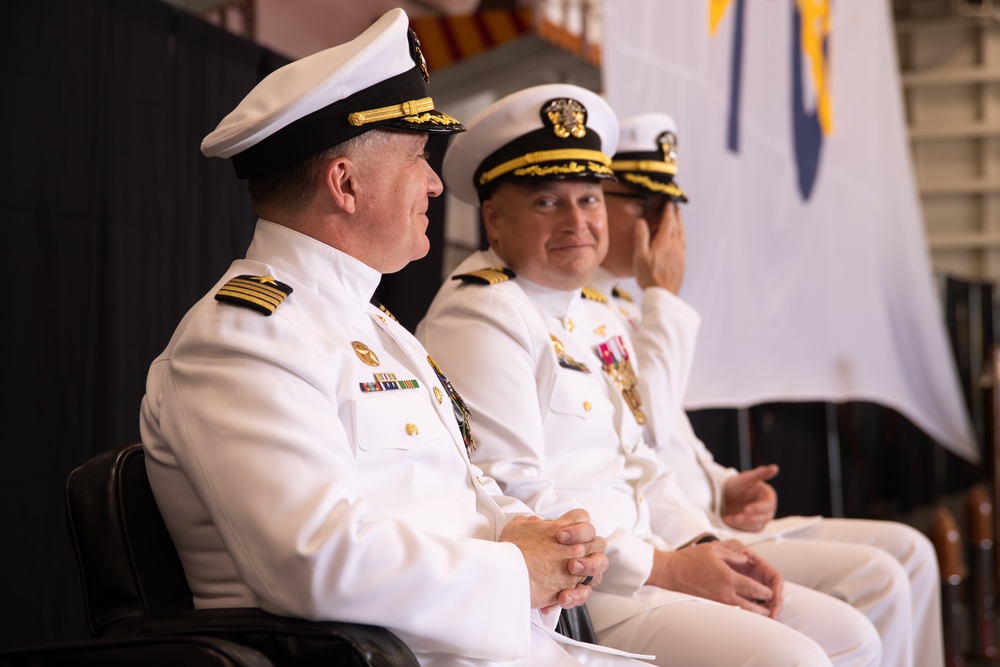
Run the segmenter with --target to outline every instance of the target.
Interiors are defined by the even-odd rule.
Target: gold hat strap
[[[686,196],[682,189],[673,182],[667,183],[661,183],[641,174],[627,173],[621,174],[622,179],[626,181],[657,193],[665,194],[671,196]]]
[[[433,110],[434,104],[431,97],[426,97],[421,99],[408,101],[398,104],[369,110],[354,112],[347,117],[351,125],[360,126],[369,123],[393,119]]]
[[[503,163],[483,173],[479,179],[479,185],[486,185],[500,176],[522,167],[543,162],[562,160],[588,160],[606,166],[611,165],[611,159],[601,151],[586,149],[558,149],[552,150],[531,152]]]
[[[628,171],[651,172],[665,173],[673,175],[677,175],[677,165],[657,160],[613,160],[610,165],[613,171]]]

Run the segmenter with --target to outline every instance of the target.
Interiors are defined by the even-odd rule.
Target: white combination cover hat
[[[620,134],[618,147],[611,164],[612,169],[621,182],[654,194],[661,194],[675,201],[688,202],[687,196],[675,181],[678,169],[677,154],[677,127],[673,118],[667,114],[651,112],[620,119]]]
[[[445,154],[442,171],[446,188],[461,200],[475,205],[487,197],[496,183],[501,181],[526,182],[586,177],[615,178],[609,166],[618,141],[618,123],[610,105],[595,92],[572,84],[547,84],[524,89],[500,99],[477,114],[467,125],[468,131],[454,138]]]
[[[281,67],[264,78],[204,139],[201,146],[203,154],[209,157],[231,158],[239,178],[252,178],[290,165],[374,128],[443,133],[461,132],[465,129],[457,120],[437,110],[427,92],[428,71],[416,37],[403,10],[396,8],[386,13],[354,40],[316,53]]]

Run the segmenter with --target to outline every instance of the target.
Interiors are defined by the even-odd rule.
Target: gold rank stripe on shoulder
[[[465,283],[470,283],[484,285],[495,285],[512,279],[517,276],[511,269],[501,266],[495,266],[453,276],[452,280],[460,280]]]
[[[293,290],[290,286],[279,281],[268,275],[261,276],[241,275],[228,281],[214,296],[217,301],[250,308],[268,316],[274,313],[277,308]]]
[[[591,300],[601,303],[608,303],[608,298],[604,294],[597,290],[588,286],[582,287],[582,297]]]
[[[633,298],[628,292],[621,288],[616,286],[617,287],[613,287],[612,294],[615,297],[630,302],[634,302]]]
[[[386,307],[376,300],[373,297],[370,302],[394,321],[398,322],[398,320]]]

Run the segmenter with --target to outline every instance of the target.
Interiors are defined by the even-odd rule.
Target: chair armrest
[[[192,636],[170,637],[154,636],[47,643],[0,650],[0,663],[6,667],[133,667],[138,664],[147,667],[175,667],[180,664],[189,667],[275,667],[273,662],[257,650],[228,640],[215,637]]]
[[[167,615],[121,620],[108,628],[104,636],[171,635],[200,635],[223,638],[256,649],[278,665],[298,665],[331,664],[364,667],[419,667],[419,663],[409,647],[390,631],[383,627],[336,621],[315,621],[274,615],[257,608],[215,608],[180,611]]]

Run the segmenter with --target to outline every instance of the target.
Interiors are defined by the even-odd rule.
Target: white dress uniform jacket
[[[443,355],[454,372],[451,379],[472,410],[472,425],[482,446],[472,453],[477,465],[501,483],[505,493],[524,500],[536,513],[550,518],[576,507],[586,507],[599,534],[607,537],[610,565],[599,590],[629,596],[638,592],[650,574],[654,549],[677,548],[712,528],[709,521],[689,509],[672,476],[644,442],[641,428],[618,388],[609,389],[610,382],[593,347],[626,333],[605,305],[583,297],[580,290],[570,292],[546,290],[519,278],[487,287],[446,281],[416,333],[433,356]],[[503,263],[491,250],[472,255],[455,270],[457,274]],[[615,622],[614,618],[603,620],[599,605],[587,604],[596,627]],[[665,602],[691,599],[685,595],[665,592]],[[502,376],[502,386],[490,380]]]
[[[553,517],[575,506],[587,508],[598,531],[608,539],[609,569],[587,605],[600,640],[602,631],[636,621],[637,634],[649,636],[643,617],[651,610],[677,609],[677,615],[656,615],[654,634],[673,636],[660,645],[677,664],[732,664],[713,660],[713,651],[733,648],[712,645],[711,635],[723,624],[737,641],[742,661],[758,642],[779,647],[795,641],[789,628],[760,616],[681,593],[645,585],[651,571],[654,549],[676,549],[713,527],[705,514],[691,507],[672,474],[645,443],[640,422],[621,388],[603,368],[602,354],[610,353],[621,368],[627,357],[635,372],[641,371],[625,327],[605,303],[585,297],[580,291],[549,290],[518,277],[486,286],[446,280],[416,332],[431,354],[452,370],[451,379],[470,407],[479,445],[472,459],[508,493],[522,499],[541,516]],[[873,628],[855,611],[826,596],[798,590],[786,596],[786,621],[792,628],[833,624],[837,637],[821,644],[828,654],[841,656],[844,664],[868,664],[879,651]],[[685,614],[708,605],[718,612],[712,619],[716,629],[676,633]],[[456,269],[454,276],[504,264],[493,251],[475,253]],[[824,654],[818,647],[812,652],[803,664],[817,664]],[[854,620],[861,621],[860,633],[846,640]],[[674,349],[686,353],[691,343],[678,342]],[[691,334],[690,328],[677,327],[678,338]],[[637,408],[648,415],[647,404]]]
[[[695,351],[695,345],[701,321],[700,315],[680,298],[665,289],[654,287],[643,290],[632,280],[622,280],[598,266],[589,282],[590,286],[607,295],[611,308],[632,333],[637,353],[644,370],[640,379],[640,387],[652,407],[647,412],[646,438],[677,476],[677,483],[694,506],[711,513],[714,526],[724,526],[718,514],[724,482],[737,474],[737,470],[719,465],[705,445],[695,436],[682,404]],[[670,447],[661,443],[673,443],[679,446]]]
[[[560,636],[531,624],[541,616],[530,609],[528,571],[517,546],[495,541],[510,517],[532,513],[522,503],[501,495],[497,486],[470,463],[449,395],[418,342],[386,312],[369,303],[381,274],[337,250],[282,226],[260,220],[246,258],[235,262],[215,287],[187,313],[163,353],[151,365],[141,412],[141,429],[151,486],[182,560],[197,607],[255,606],[277,614],[314,619],[335,619],[386,626],[412,647],[423,665],[544,664],[561,664]],[[220,287],[240,275],[270,276],[294,289],[270,316],[212,298]]]
[[[738,471],[719,464],[704,443],[696,436],[682,404],[685,386],[674,384],[680,379],[686,380],[692,357],[699,316],[686,302],[660,287],[642,290],[633,279],[621,279],[599,267],[591,278],[590,286],[610,296],[611,306],[623,322],[641,334],[634,337],[638,357],[644,368],[678,364],[684,373],[644,372],[639,383],[649,405],[646,438],[666,465],[676,473],[678,484],[695,507],[704,512],[720,537],[733,536],[750,545],[782,573],[786,580],[833,595],[864,612],[880,631],[883,647],[883,665],[898,667],[935,667],[943,662],[938,566],[933,546],[921,532],[897,522],[844,519],[788,517],[770,523],[760,534],[733,530],[722,520],[721,511],[724,484]],[[682,361],[665,350],[676,347],[677,329],[689,330],[688,357]]]

